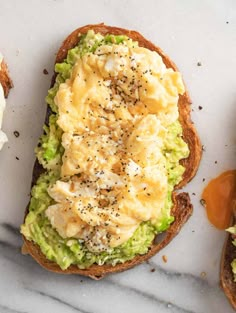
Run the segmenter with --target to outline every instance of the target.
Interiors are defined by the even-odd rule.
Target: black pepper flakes
[[[19,132],[15,130],[13,133],[16,138],[17,138],[21,135],[20,134]]]
[[[202,66],[202,63],[201,62],[197,62],[197,66]]]
[[[46,75],[48,75],[49,74],[46,68],[43,69],[43,74]]]

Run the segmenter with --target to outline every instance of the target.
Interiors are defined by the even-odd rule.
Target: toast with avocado
[[[234,226],[230,227],[228,230],[229,233],[226,239],[223,250],[221,262],[221,285],[225,293],[233,307],[236,311],[236,246],[236,228],[235,219],[234,222]]]
[[[1,130],[2,126],[3,114],[5,109],[6,103],[6,99],[8,96],[10,90],[13,86],[11,78],[10,78],[7,65],[4,60],[0,52],[0,150],[1,150],[3,146],[8,140],[6,134]]]
[[[24,243],[22,251],[31,255],[40,265],[49,270],[60,273],[85,275],[95,279],[99,279],[110,273],[124,271],[147,260],[168,244],[178,233],[192,213],[192,207],[188,193],[177,192],[195,176],[201,157],[201,144],[190,116],[191,101],[181,76],[176,66],[164,52],[137,32],[102,24],[82,26],[72,32],[64,41],[57,54],[55,62],[55,71],[46,100],[48,105],[43,134],[36,149],[36,161],[33,172],[31,199],[26,209],[24,223],[21,227]]]
[[[9,74],[8,68],[6,63],[3,57],[0,52],[0,84],[1,84],[4,91],[4,95],[6,99],[7,98],[10,90],[13,86],[13,84]]]

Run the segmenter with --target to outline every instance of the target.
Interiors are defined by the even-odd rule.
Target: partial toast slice
[[[99,279],[110,273],[123,271],[147,260],[170,242],[180,230],[192,213],[192,207],[188,194],[184,193],[177,194],[175,191],[172,195],[173,203],[172,214],[175,218],[175,220],[166,232],[164,238],[162,234],[161,239],[157,236],[149,250],[145,255],[139,255],[130,261],[114,266],[108,264],[101,266],[93,264],[90,268],[81,270],[77,266],[73,265],[64,271],[55,263],[48,260],[42,253],[38,245],[24,238],[24,252],[27,251],[41,265],[47,269],[55,272],[69,274],[78,274],[88,276],[94,279]],[[178,103],[180,120],[183,128],[183,137],[190,149],[190,154],[188,158],[181,161],[186,170],[182,180],[176,188],[180,188],[187,184],[194,176],[198,168],[202,153],[201,144],[195,128],[190,117],[190,106],[191,102],[187,90],[179,99]],[[103,35],[109,34],[120,35],[126,35],[135,41],[138,41],[140,46],[144,47],[150,50],[155,51],[161,55],[166,66],[177,71],[177,67],[164,52],[137,32],[120,28],[108,26],[103,24],[89,25],[77,29],[66,38],[59,50],[56,57],[55,63],[61,63],[66,57],[68,51],[77,45],[80,39],[80,35],[85,34],[91,29],[96,33],[100,33]],[[38,177],[44,171],[40,164],[36,161],[33,172],[33,186],[36,182]],[[56,72],[52,79],[51,86],[55,84]],[[47,116],[51,113],[48,107]],[[26,216],[28,212],[28,206],[25,215]]]
[[[7,98],[10,90],[13,86],[13,84],[11,78],[10,78],[8,69],[7,65],[3,59],[0,63],[0,83],[2,86],[4,91],[4,95],[6,99]]]
[[[220,277],[221,285],[225,293],[233,307],[236,311],[236,282],[234,282],[234,276],[232,270],[231,264],[234,259],[236,259],[236,248],[232,243],[232,235],[228,234],[225,242],[222,254],[221,265],[221,273]]]

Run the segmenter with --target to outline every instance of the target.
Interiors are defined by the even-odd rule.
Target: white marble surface
[[[0,313],[70,312],[93,313],[134,313],[154,312],[163,313],[169,312],[204,313],[229,313],[233,312],[219,286],[219,264],[225,233],[217,230],[208,223],[205,212],[199,203],[201,191],[208,180],[224,170],[235,167],[236,138],[235,134],[236,102],[235,74],[236,64],[236,0],[177,1],[172,0],[160,1],[151,0],[83,1],[77,0],[35,1],[0,0],[0,49],[6,57],[15,86],[9,97],[3,126],[10,140],[0,154]],[[109,24],[138,30],[164,49],[177,64],[183,74],[193,101],[193,118],[199,130],[203,143],[206,147],[200,169],[195,179],[186,189],[191,193],[194,206],[194,214],[177,238],[163,251],[150,260],[150,264],[144,264],[124,273],[113,275],[99,282],[76,276],[62,276],[45,271],[28,256],[22,256],[20,252],[21,240],[18,229],[22,221],[25,207],[28,202],[32,168],[34,160],[33,149],[41,132],[45,111],[44,98],[46,94],[52,72],[54,55],[63,39],[74,29],[84,24],[102,22]],[[14,130],[20,131],[20,137],[15,139]],[[49,69],[49,76],[43,74],[43,68]],[[161,259],[164,253],[168,259],[167,264]],[[197,66],[197,62],[201,62],[203,66]],[[206,272],[205,278],[200,274]],[[199,106],[204,107],[200,112]]]

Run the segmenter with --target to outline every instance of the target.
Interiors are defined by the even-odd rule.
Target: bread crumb
[[[43,69],[43,74],[48,75],[48,72],[46,68]]]
[[[206,207],[206,201],[204,199],[200,199],[200,204],[204,207]]]
[[[165,263],[167,263],[168,259],[167,261],[167,257],[168,256],[164,255],[163,254],[162,259],[164,262]]]
[[[21,252],[24,256],[25,255],[29,254],[26,244],[24,243],[21,248]]]
[[[206,272],[202,271],[204,272],[201,272],[200,276],[203,278],[207,277],[206,276]]]

